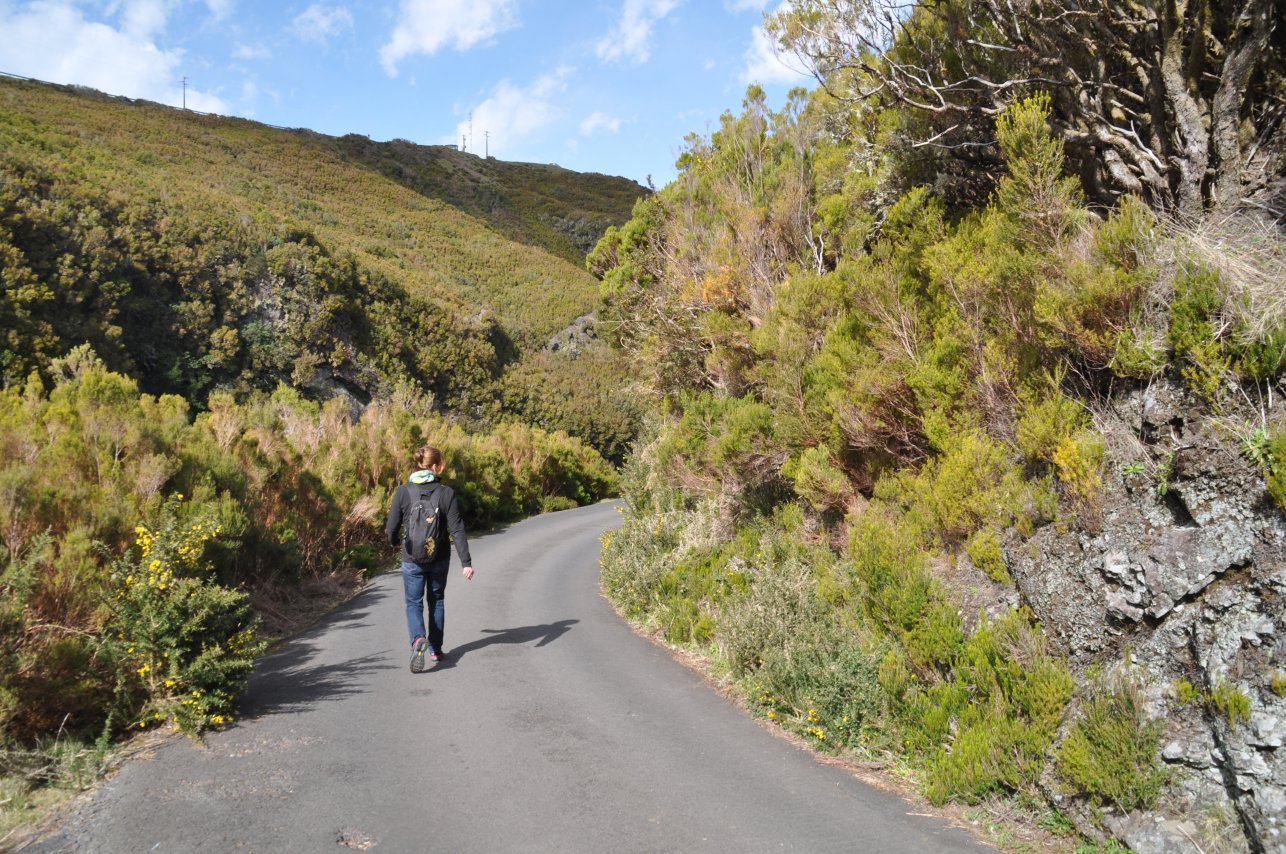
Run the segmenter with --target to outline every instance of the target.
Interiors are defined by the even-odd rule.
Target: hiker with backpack
[[[412,673],[422,673],[427,658],[436,662],[443,660],[444,596],[450,561],[447,536],[453,541],[467,581],[474,576],[464,526],[454,490],[442,483],[440,477],[445,467],[441,452],[437,448],[425,445],[417,451],[414,459],[417,470],[395,491],[386,523],[386,533],[391,546],[401,547],[401,564],[406,606],[406,616],[412,651],[410,667]],[[430,623],[426,630],[424,611],[427,603]]]

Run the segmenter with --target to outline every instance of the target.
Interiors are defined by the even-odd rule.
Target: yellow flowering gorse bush
[[[221,528],[202,516],[190,517],[191,509],[178,494],[165,503],[160,524],[153,529],[141,524],[135,528],[135,550],[117,562],[113,575],[113,613],[120,658],[120,689],[135,727],[144,728],[169,722],[190,733],[228,722],[236,693],[243,687],[254,660],[263,647],[245,592],[225,588],[218,583],[206,549],[220,536]]]

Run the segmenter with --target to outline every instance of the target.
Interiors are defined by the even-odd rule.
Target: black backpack
[[[412,504],[405,522],[405,532],[404,547],[413,562],[424,563],[434,561],[441,545],[443,526],[442,513],[437,496],[440,491],[436,488],[419,491],[419,498]]]

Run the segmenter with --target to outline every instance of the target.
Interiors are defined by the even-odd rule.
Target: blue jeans
[[[444,596],[450,563],[449,559],[422,564],[402,561],[401,568],[404,585],[407,624],[410,643],[414,643],[416,637],[426,637],[433,652],[442,652],[444,621]],[[430,619],[427,633],[424,614],[426,603]]]

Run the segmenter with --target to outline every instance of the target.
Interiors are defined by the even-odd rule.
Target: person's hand
[[[471,580],[473,576],[474,571],[472,566],[464,566],[463,569],[463,574],[466,580]]]

